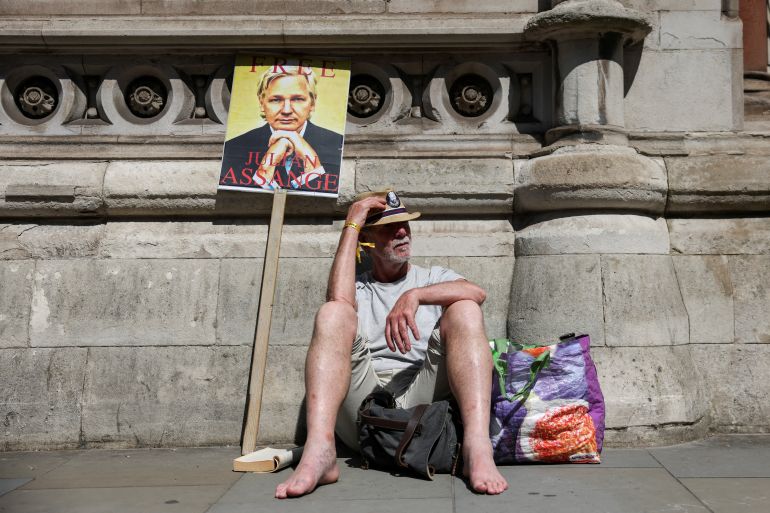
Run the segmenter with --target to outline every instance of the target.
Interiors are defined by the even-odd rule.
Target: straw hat
[[[379,211],[367,217],[364,228],[398,222],[410,221],[419,218],[421,214],[419,212],[409,213],[397,193],[391,189],[380,191],[369,192],[358,195],[355,199],[356,201],[373,196],[379,196],[385,199],[386,203],[386,207],[384,211]]]

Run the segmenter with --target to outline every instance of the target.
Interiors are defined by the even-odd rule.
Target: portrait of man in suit
[[[245,177],[251,177],[248,186],[269,190],[280,188],[306,190],[312,192],[336,192],[339,177],[343,135],[314,124],[311,119],[316,109],[318,98],[316,75],[311,67],[295,66],[271,66],[260,76],[257,88],[259,115],[266,121],[263,125],[226,141],[223,160],[221,185],[232,169],[231,176],[237,177],[241,186]]]

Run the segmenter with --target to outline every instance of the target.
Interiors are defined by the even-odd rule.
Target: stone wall
[[[729,3],[718,0],[592,0],[496,2],[391,1],[203,2],[137,0],[108,2],[0,2],[0,261],[0,415],[3,449],[239,444],[271,198],[216,190],[234,52],[301,51],[353,56],[353,86],[377,82],[385,94],[372,113],[362,115],[354,101],[348,119],[340,199],[314,201],[290,196],[283,237],[260,432],[261,442],[302,440],[304,355],[347,205],[356,193],[392,185],[423,218],[413,224],[416,262],[449,266],[485,287],[487,334],[543,343],[573,330],[589,333],[608,407],[608,442],[618,445],[661,444],[716,432],[767,432],[770,409],[767,362],[770,351],[770,132],[743,126],[740,26]],[[125,99],[135,80],[148,76],[163,84],[165,107],[149,121],[138,121]],[[481,114],[449,97],[457,79],[471,75],[488,100]],[[29,115],[34,102],[18,98],[36,87],[55,100],[50,113]],[[619,38],[601,36],[616,29]]]

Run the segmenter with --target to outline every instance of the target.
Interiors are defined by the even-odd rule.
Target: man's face
[[[411,230],[408,222],[400,222],[375,226],[367,228],[365,237],[367,241],[373,242],[375,246],[371,251],[372,257],[375,258],[379,257],[386,261],[393,263],[403,263],[407,262],[411,256]]]
[[[293,75],[287,75],[272,80],[260,99],[261,107],[267,122],[274,130],[299,131],[304,124],[314,111],[314,101],[310,93],[307,80],[303,76]]]

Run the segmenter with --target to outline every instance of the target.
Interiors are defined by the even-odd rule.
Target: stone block
[[[709,155],[681,158],[667,158],[666,163],[669,175],[669,196],[667,211],[673,213],[711,213],[717,211],[727,211],[738,212],[751,211],[764,212],[770,209],[770,158],[765,155]]]
[[[704,384],[709,392],[713,430],[717,432],[736,432],[753,433],[768,432],[767,420],[770,416],[770,382],[767,378],[770,373],[770,345],[734,345],[693,345],[691,349],[693,361],[701,377],[700,382]]]
[[[623,5],[635,9],[647,11],[720,11],[722,4],[722,0],[620,0]]]
[[[511,289],[510,310],[508,318],[508,337],[523,343],[553,343],[560,336],[570,332],[590,334],[593,345],[605,345],[602,299],[602,289],[600,259],[598,255],[518,257],[515,263]]]
[[[245,347],[96,347],[89,349],[87,377],[83,391],[82,435],[84,444],[91,447],[182,446],[238,444],[239,440],[245,403],[250,361],[250,349]]]
[[[108,215],[145,215],[172,214],[179,215],[210,214],[214,213],[220,163],[215,161],[166,162],[114,161],[108,165],[104,178],[104,188],[105,204]]]
[[[604,304],[604,316],[606,340],[608,346],[650,346],[687,344],[689,340],[688,319],[671,257],[659,255],[601,255],[601,264]]]
[[[636,70],[627,69],[631,60],[626,59],[625,127],[632,131],[717,131],[738,129],[742,121],[733,104],[733,95],[741,94],[734,88],[733,68],[736,59],[741,59],[741,51],[726,49],[663,51],[646,49],[642,54]]]
[[[445,256],[452,257],[475,256],[483,257],[514,256],[514,231],[509,221],[483,220],[423,220],[419,219],[410,223],[412,229],[413,245],[413,255],[418,256]],[[409,209],[414,210],[409,202]]]
[[[238,15],[257,14],[257,4],[266,2],[259,2],[256,0],[223,0],[207,1],[203,2],[199,0],[141,0],[141,13],[147,15],[175,16],[184,15]],[[267,11],[262,14],[267,14],[271,11]]]
[[[50,15],[81,16],[86,15],[97,15],[140,14],[141,10],[142,0],[80,0],[73,2],[54,0],[6,0],[2,2],[3,15],[45,16]]]
[[[279,268],[273,306],[270,339],[271,345],[286,345],[307,346],[312,336],[315,314],[325,300],[328,277],[331,266],[332,258],[282,258],[279,262]],[[224,259],[222,263],[220,275],[217,332],[217,343],[225,345],[253,345],[259,304],[262,275],[262,259]]]
[[[691,343],[720,343],[731,342],[735,339],[734,322],[733,289],[726,256],[678,256],[673,258],[674,267],[689,321],[689,336]]]
[[[606,147],[584,145],[561,148],[548,155],[536,158],[517,166],[515,176],[515,212],[530,212],[561,211],[575,209],[610,209],[637,210],[654,213],[663,213],[667,184],[664,170],[654,161],[638,154],[630,148],[612,146]]]
[[[734,292],[735,316],[735,341],[742,343],[757,343],[770,344],[770,256],[766,255],[759,256],[728,256],[730,276]]]
[[[475,215],[510,212],[513,204],[513,166],[511,160],[499,159],[414,159],[382,160],[360,159],[356,166],[356,192],[360,193],[392,187],[402,196],[409,208],[431,214],[438,213],[455,215],[464,212],[471,212]]]
[[[0,216],[9,217],[52,216],[74,216],[99,214],[103,210],[102,185],[106,164],[101,162],[70,162],[37,163],[31,164],[7,162],[0,166]]]
[[[716,10],[696,12],[688,11],[660,12],[660,47],[665,50],[702,49],[741,49],[743,46],[741,24],[740,20],[721,17],[721,8]]]
[[[0,429],[2,434],[1,451],[67,448],[75,448],[79,444],[83,385],[86,362],[87,348],[66,348],[54,349],[0,349],[0,364],[2,384],[0,388]]]
[[[260,419],[259,439],[260,443],[303,443],[305,436],[304,401],[305,391],[304,371],[307,347],[294,346],[271,346],[269,349],[265,377],[262,408]]]
[[[132,346],[155,345],[205,345],[215,343],[216,299],[219,264],[217,260],[46,260],[38,262],[34,276],[30,318],[30,345],[35,346]]]
[[[95,256],[103,233],[105,225],[93,223],[76,223],[70,224],[61,223],[40,225],[19,223],[0,225],[0,260],[25,258],[38,259],[63,258],[81,258]]]
[[[28,330],[32,289],[32,279],[35,266],[35,262],[30,260],[26,261],[12,260],[10,261],[0,261],[0,300],[0,348],[23,347],[28,346]]]
[[[667,219],[673,253],[687,254],[770,254],[770,218],[756,218],[712,219]]]
[[[221,345],[234,345],[253,346],[259,302],[261,291],[261,282],[263,270],[263,259],[253,258],[243,258],[231,259],[221,259],[218,290],[216,335],[217,343]],[[277,286],[281,286],[280,281]]]
[[[538,0],[519,1],[515,0],[498,0],[482,2],[477,2],[466,0],[389,0],[388,5],[388,12],[395,13],[476,13],[484,12],[495,13],[536,13],[538,9]]]
[[[482,287],[487,294],[487,298],[482,307],[487,335],[490,338],[507,337],[507,323],[511,294],[510,296],[514,267],[514,256],[506,257],[449,257],[444,265]]]
[[[687,434],[687,429],[699,429],[695,427],[709,416],[708,395],[698,373],[697,364],[693,362],[690,346],[672,347],[633,347],[593,348],[592,353],[606,404],[606,425],[608,430],[631,431],[635,428],[649,428],[645,431],[635,431],[640,438],[635,444],[648,442],[658,446],[666,441],[658,434],[657,441],[655,431],[670,425],[677,425],[682,428],[681,438],[692,438],[693,433]],[[635,441],[622,432],[613,434],[619,442],[630,443]]]
[[[525,256],[560,254],[588,254],[611,253],[650,254],[668,254],[670,247],[666,219],[628,214],[565,215],[556,213],[535,215],[526,219],[526,226],[516,232],[515,248],[517,256]]]

